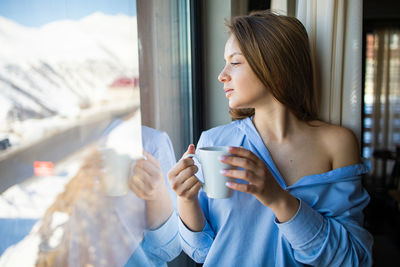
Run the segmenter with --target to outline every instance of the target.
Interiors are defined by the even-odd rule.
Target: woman
[[[39,231],[41,242],[36,266],[155,266],[167,266],[167,262],[172,260],[180,254],[181,248],[178,233],[175,195],[165,178],[168,170],[176,163],[173,147],[169,137],[166,133],[142,125],[141,133],[146,159],[137,160],[129,181],[131,191],[124,195],[111,197],[104,194],[99,178],[104,174],[104,170],[116,165],[109,165],[105,162],[102,150],[93,149],[75,177],[67,184],[65,190],[47,210]],[[113,138],[123,139],[128,135],[123,131],[119,131]],[[121,125],[136,123],[136,121],[126,120]]]
[[[316,95],[314,91],[312,66],[306,30],[296,18],[262,12],[258,12],[247,16],[234,18],[229,26],[231,34],[225,46],[225,66],[218,78],[223,84],[233,119],[238,119],[230,124],[214,128],[202,133],[197,147],[229,145],[232,156],[222,157],[221,161],[241,168],[223,171],[225,176],[236,178],[236,182],[226,184],[235,191],[230,199],[211,199],[200,189],[201,185],[194,175],[198,169],[191,158],[183,158],[167,173],[170,183],[178,196],[179,230],[182,246],[186,253],[198,262],[204,262],[204,266],[368,266],[372,264],[371,256],[372,238],[362,226],[363,217],[362,211],[370,198],[361,185],[361,175],[367,172],[369,167],[360,162],[357,140],[350,130],[317,120]],[[195,152],[194,146],[190,145],[186,154]]]
[[[136,249],[130,257],[125,266],[167,266],[167,262],[176,258],[181,253],[181,248],[177,231],[176,198],[175,194],[171,189],[166,179],[167,171],[176,163],[173,147],[169,137],[166,133],[142,125],[142,137],[145,159],[140,159],[136,161],[129,182],[129,187],[135,195],[145,201],[147,231],[139,248]],[[122,211],[120,213],[123,217],[131,207],[130,206],[135,202],[125,203],[126,210],[120,209],[124,205],[115,205]]]

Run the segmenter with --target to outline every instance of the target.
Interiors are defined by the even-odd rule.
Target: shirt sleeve
[[[312,208],[304,201],[300,200],[300,206],[297,212],[293,218],[285,223],[280,223],[275,219],[276,224],[282,234],[291,245],[294,251],[294,255],[297,261],[313,266],[372,266],[371,252],[372,248],[372,236],[359,224],[358,220],[352,218],[362,217],[362,209],[358,206],[350,208],[352,212],[333,217],[323,215]],[[346,215],[351,213],[351,217]]]
[[[205,217],[206,221],[205,225],[202,231],[198,232],[194,232],[187,228],[180,218],[178,216],[178,226],[182,249],[195,261],[198,263],[203,263],[214,240],[215,233],[210,224],[208,220],[208,201],[204,191],[201,189],[198,196],[201,207]],[[198,148],[212,145],[208,140],[205,133],[203,132],[200,137],[197,147]],[[202,175],[200,165],[199,168],[199,172],[195,175],[202,181]]]
[[[179,217],[179,232],[181,240],[181,244],[182,248],[192,259],[198,263],[203,263],[213,242],[215,235],[207,220],[205,226],[201,232],[194,232],[188,229]]]
[[[178,226],[178,215],[174,211],[165,223],[158,228],[154,230],[147,231],[145,235],[142,243],[142,247],[146,254],[154,258],[158,261],[161,260],[165,262],[170,261],[180,254],[181,250],[180,242],[179,238],[177,224]]]
[[[167,178],[167,174],[176,162],[176,160],[172,143],[168,135],[164,132],[157,131],[153,130],[154,131],[147,131],[147,135],[144,144],[144,149],[153,155],[160,163],[165,181],[174,210],[169,218],[158,228],[154,230],[148,230],[143,240],[142,249],[150,256],[157,266],[163,261],[165,262],[170,261],[179,255],[182,249],[180,243],[178,231],[178,220],[176,200],[176,194],[172,189]]]
[[[172,203],[173,207],[176,212],[177,209],[176,198],[177,198],[175,193],[172,189],[167,178],[168,171],[176,164],[176,160],[172,143],[168,135],[163,131],[162,134],[158,137],[159,141],[155,143],[157,145],[155,149],[154,155],[160,163],[162,170],[164,178]]]

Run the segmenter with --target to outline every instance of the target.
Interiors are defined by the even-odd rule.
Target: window
[[[7,1],[0,2],[0,107],[0,149],[0,266],[68,265],[75,266],[87,264],[115,266],[124,264],[140,240],[121,239],[122,230],[118,231],[117,225],[121,225],[122,220],[118,220],[118,203],[113,203],[99,191],[103,169],[97,148],[108,135],[128,116],[133,116],[138,129],[129,140],[134,140],[131,153],[141,155],[139,71],[137,29],[136,2],[132,0],[116,1],[54,1],[46,0],[24,1]],[[127,226],[132,236],[140,237],[145,229],[140,219]],[[112,247],[106,241],[114,241],[120,245]],[[118,252],[111,250],[120,248]]]
[[[122,266],[126,263],[163,265],[175,257],[161,259],[148,252],[158,250],[157,244],[150,243],[148,202],[114,181],[119,177],[131,177],[133,167],[132,160],[142,156],[142,132],[145,149],[150,150],[158,143],[142,124],[165,132],[170,136],[176,155],[181,155],[185,147],[199,135],[199,126],[194,123],[197,109],[192,99],[199,94],[192,89],[196,81],[201,81],[201,72],[193,73],[193,53],[199,53],[193,40],[194,19],[199,20],[200,2],[171,0],[166,1],[124,0],[119,1],[93,0],[53,1],[49,0],[17,1],[6,0],[0,3],[0,42],[2,46],[0,53],[0,218],[0,265],[33,266],[79,266],[83,265],[104,266]],[[163,167],[173,165],[173,154],[163,157],[167,151],[155,151],[154,156],[171,162],[161,162],[164,179],[168,170]],[[181,257],[168,265],[190,264],[185,257]]]
[[[389,154],[383,162],[374,161],[374,170],[375,174],[385,175],[389,176],[394,162],[388,162],[388,166],[386,166],[386,160],[391,158],[390,153],[394,154],[397,148],[400,144],[400,78],[399,74],[400,64],[400,29],[395,27],[384,26],[380,27],[376,27],[366,35],[365,83],[364,96],[363,123],[363,156],[367,158],[373,158],[375,152],[386,150]],[[382,156],[377,155],[379,159]]]

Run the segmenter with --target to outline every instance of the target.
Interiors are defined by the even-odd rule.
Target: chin
[[[234,109],[243,109],[252,108],[247,105],[244,105],[236,102],[236,103],[233,101],[229,101],[229,108]]]
[[[229,99],[228,105],[229,103],[229,108],[233,109],[237,109],[241,108],[240,105],[238,105],[237,101],[232,100],[234,99]]]
[[[229,108],[232,109],[239,109],[241,108],[236,105],[233,105],[229,104]]]

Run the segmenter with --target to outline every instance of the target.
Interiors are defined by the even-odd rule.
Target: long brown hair
[[[244,56],[257,77],[279,102],[286,106],[298,119],[305,121],[310,121],[318,118],[318,110],[316,92],[314,91],[313,72],[307,33],[300,21],[293,17],[286,16],[275,14],[270,11],[256,11],[247,16],[242,16],[234,17],[227,25],[231,33],[235,37]],[[230,116],[234,119],[240,119],[254,115],[254,109],[230,109]]]

